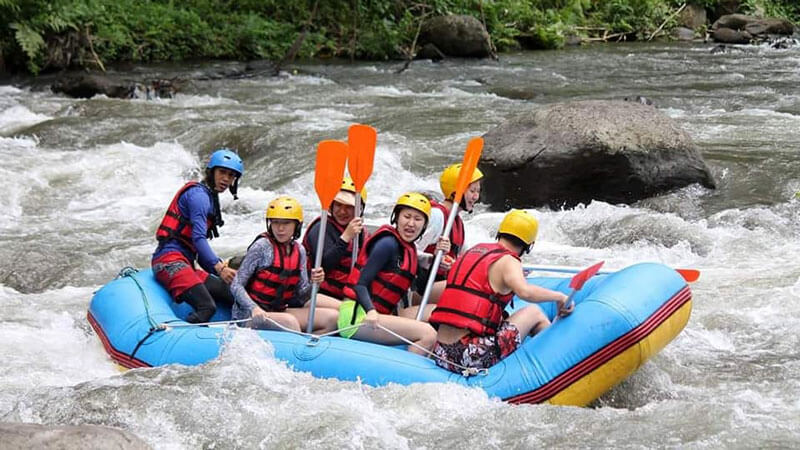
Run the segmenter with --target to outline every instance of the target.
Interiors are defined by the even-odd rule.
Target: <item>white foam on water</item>
[[[37,170],[40,166],[40,162],[35,159],[38,142],[33,138],[26,137],[12,138],[0,137],[0,157],[5,163],[0,166],[0,176],[5,182],[5,189],[0,203],[3,207],[4,214],[0,215],[0,229],[15,225],[22,216],[22,201],[33,186],[46,184],[38,175]]]
[[[0,286],[0,337],[0,359],[3,363],[0,367],[0,383],[3,387],[3,392],[0,396],[0,416],[13,406],[14,398],[24,392],[62,386],[70,386],[97,378],[103,378],[118,373],[114,364],[110,361],[94,333],[88,330],[84,310],[93,292],[93,287],[68,287],[36,294],[24,294],[8,287]]]
[[[46,121],[52,119],[52,117],[42,114],[35,113],[31,111],[26,107],[22,105],[15,105],[0,112],[0,135],[10,135],[29,127]]]
[[[24,92],[23,90],[10,85],[0,85],[0,96],[11,96],[20,94]]]
[[[233,99],[223,97],[204,95],[187,95],[179,93],[171,99],[160,99],[156,100],[173,107],[182,108],[199,108],[217,106],[233,106],[241,104]]]
[[[162,211],[177,190],[186,180],[187,173],[199,170],[200,164],[196,156],[185,150],[181,145],[173,143],[157,143],[149,148],[123,142],[87,151],[79,158],[75,158],[73,152],[64,152],[56,155],[57,164],[45,170],[45,175],[51,179],[69,178],[73,180],[71,187],[82,194],[68,201],[66,210],[71,216],[87,220],[114,220],[121,221],[140,220],[151,215],[154,208]]]
[[[362,96],[395,98],[398,97],[411,97],[419,95],[419,94],[411,90],[390,86],[370,86],[359,89],[358,91]]]
[[[291,113],[300,121],[292,127],[296,130],[317,131],[321,131],[345,129],[352,123],[353,116],[338,109],[324,108],[315,108],[313,109],[294,109]],[[347,140],[345,135],[342,139]]]

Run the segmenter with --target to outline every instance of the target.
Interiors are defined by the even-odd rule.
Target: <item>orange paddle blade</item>
[[[700,274],[700,270],[690,269],[674,269],[688,282],[694,282],[699,278]]]
[[[373,171],[373,167],[377,136],[376,130],[371,126],[360,124],[354,124],[349,127],[348,134],[348,145],[349,149],[348,160],[348,170],[352,178],[355,185],[356,191],[360,192]]]
[[[314,185],[323,210],[327,210],[341,187],[348,150],[346,142],[334,140],[324,140],[319,143],[317,149],[317,155],[315,171],[315,181]]]
[[[464,193],[467,187],[470,183],[471,178],[480,158],[484,143],[484,141],[481,137],[477,137],[470,140],[464,155],[456,186],[456,190],[454,198],[454,203],[459,204]]]
[[[576,290],[580,290],[585,282],[597,273],[603,265],[605,261],[602,261],[590,267],[581,271],[572,278],[569,285],[572,289]]]

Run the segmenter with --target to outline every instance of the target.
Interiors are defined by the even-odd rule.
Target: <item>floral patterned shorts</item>
[[[462,373],[461,369],[450,363],[451,362],[470,368],[482,369],[491,367],[516,350],[522,342],[522,338],[516,326],[509,322],[503,322],[495,335],[481,336],[470,333],[464,336],[458,341],[451,344],[444,344],[437,341],[433,348],[433,353],[440,358],[435,359],[436,364],[443,368],[456,373]]]

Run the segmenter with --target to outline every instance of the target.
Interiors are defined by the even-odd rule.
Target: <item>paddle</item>
[[[573,276],[569,284],[569,285],[572,290],[565,303],[565,309],[568,309],[572,303],[574,295],[578,292],[589,279],[597,273],[604,263],[604,260],[578,272],[575,276]],[[552,323],[555,323],[560,318],[558,309]]]
[[[454,222],[458,214],[459,205],[462,197],[468,186],[480,158],[484,142],[480,136],[469,140],[462,162],[462,164],[457,181],[453,205],[441,237],[449,236]],[[435,281],[437,271],[443,257],[443,251],[436,250],[435,257],[430,269],[429,276],[416,318],[417,320],[421,320]]]
[[[373,169],[374,158],[377,136],[376,130],[368,125],[354,124],[349,127],[348,134],[348,170],[354,183],[356,192],[355,198],[355,217],[361,217],[361,192]],[[357,259],[359,244],[359,235],[357,234],[353,239],[353,245],[351,259],[351,270]]]
[[[538,271],[542,271],[564,273],[578,273],[581,269],[577,267],[563,266],[549,266],[545,265],[537,266],[529,265],[527,266],[523,266],[523,270],[529,272],[534,270]],[[679,268],[675,270],[689,283],[697,281],[700,275],[700,271],[695,269],[683,269]],[[607,270],[605,271],[599,271],[600,274],[608,274],[616,272]]]
[[[314,268],[319,268],[321,265],[328,211],[334,198],[340,189],[343,177],[348,150],[346,142],[334,140],[325,140],[318,143],[314,186],[320,201],[321,213],[320,225],[314,264]],[[313,330],[314,316],[319,284],[313,282],[311,294],[311,301],[308,322],[306,331],[310,334]]]

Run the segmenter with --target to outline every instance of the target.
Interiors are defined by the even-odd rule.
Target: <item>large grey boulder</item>
[[[731,44],[749,44],[753,37],[748,31],[741,31],[728,28],[720,28],[712,31],[712,37],[715,42],[719,42]]]
[[[465,15],[449,15],[434,17],[425,21],[420,31],[419,42],[421,46],[432,44],[445,55],[459,57],[487,57],[492,55],[490,36],[481,22],[473,16]]]
[[[62,93],[75,98],[90,98],[96,95],[103,94],[112,98],[129,98],[131,90],[131,84],[123,81],[114,79],[105,75],[99,74],[81,74],[79,75],[67,75],[56,80],[51,87],[52,91],[58,93]]]
[[[629,203],[664,192],[696,183],[714,189],[715,184],[707,166],[689,135],[653,106],[632,102],[602,100],[550,104],[503,123],[486,133],[484,151],[479,165],[485,176],[483,197],[494,209],[503,210],[513,207],[529,207],[548,206],[552,208],[570,207],[596,199],[612,203]]]
[[[121,429],[92,425],[66,426],[45,425],[22,423],[0,423],[0,448],[18,449],[22,450],[29,449],[55,450],[72,449],[134,450],[149,450],[150,446],[133,434]]]
[[[694,40],[695,36],[694,30],[689,28],[681,27],[675,27],[671,32],[671,36],[675,39],[679,41],[690,41]]]
[[[678,18],[678,24],[683,27],[693,30],[703,26],[707,21],[706,9],[699,5],[693,4],[688,4],[681,13]]]
[[[790,35],[794,33],[795,27],[793,23],[783,18],[763,18],[739,14],[729,14],[721,17],[713,23],[712,30],[729,29],[747,32],[753,36],[768,34],[781,35]]]

